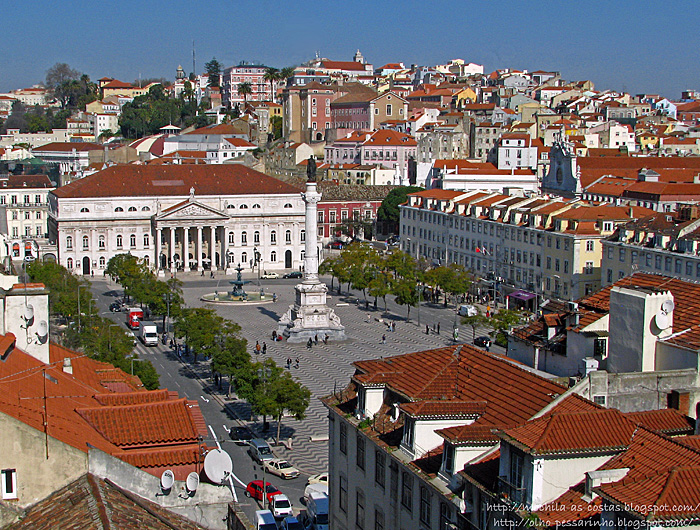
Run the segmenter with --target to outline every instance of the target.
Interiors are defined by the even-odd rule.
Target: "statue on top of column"
[[[313,155],[309,157],[307,164],[307,182],[317,182],[316,173],[316,169],[317,169],[315,157]]]

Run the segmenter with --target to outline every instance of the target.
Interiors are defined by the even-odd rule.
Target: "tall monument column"
[[[345,340],[345,330],[335,312],[326,305],[327,293],[327,288],[325,284],[320,282],[318,276],[319,259],[318,261],[317,205],[321,198],[321,194],[317,192],[315,159],[311,156],[308,161],[307,174],[306,192],[301,194],[305,204],[305,231],[306,235],[304,265],[304,275],[301,283],[295,286],[296,298],[295,304],[291,305],[278,324],[278,333],[285,336],[289,342],[305,342],[316,337],[321,341],[327,337],[332,340]]]

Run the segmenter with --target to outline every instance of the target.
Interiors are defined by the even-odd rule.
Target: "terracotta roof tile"
[[[599,497],[589,501],[585,496],[586,490],[584,480],[578,484],[570,488],[563,494],[555,500],[548,503],[543,507],[534,513],[545,526],[559,528],[574,521],[589,519],[593,522],[599,519],[601,510],[602,499]],[[593,523],[586,526],[595,526]]]
[[[623,413],[627,418],[636,423],[642,425],[647,429],[668,435],[688,434],[692,434],[694,430],[694,421],[675,409],[660,409],[647,411]]]
[[[400,408],[409,415],[415,417],[437,417],[466,418],[480,416],[485,412],[487,403],[484,401],[473,402],[469,401],[438,401],[427,400],[423,401],[402,404]]]

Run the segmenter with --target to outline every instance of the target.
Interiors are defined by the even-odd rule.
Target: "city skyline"
[[[643,93],[659,93],[670,98],[679,98],[681,89],[698,89],[698,53],[700,38],[694,30],[698,16],[690,3],[672,0],[653,12],[643,9],[646,3],[623,0],[613,3],[590,1],[580,4],[562,3],[554,5],[523,4],[497,0],[487,3],[468,1],[458,3],[439,0],[429,4],[412,0],[401,3],[391,0],[376,5],[365,0],[333,5],[316,1],[280,4],[270,1],[229,3],[213,0],[193,6],[180,0],[167,3],[158,0],[148,4],[148,13],[141,4],[131,0],[103,8],[101,13],[39,0],[29,4],[16,3],[6,7],[5,55],[0,66],[0,91],[24,88],[44,81],[47,68],[62,61],[95,80],[106,75],[128,82],[141,78],[165,77],[173,80],[178,64],[190,73],[194,40],[197,73],[204,72],[204,63],[214,58],[227,67],[243,60],[278,67],[297,65],[314,57],[316,53],[334,60],[351,60],[357,48],[376,68],[390,62],[424,65],[444,64],[455,57],[484,65],[486,72],[502,68],[560,71],[565,80],[591,79],[597,88]]]

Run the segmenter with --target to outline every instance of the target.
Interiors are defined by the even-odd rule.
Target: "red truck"
[[[140,325],[140,321],[144,318],[144,314],[142,309],[138,308],[128,308],[127,313],[126,322],[127,326],[133,330],[138,329]]]

